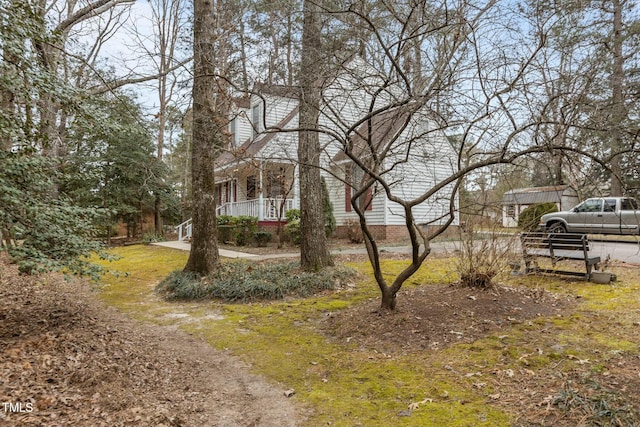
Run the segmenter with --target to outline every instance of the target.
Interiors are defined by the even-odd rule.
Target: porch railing
[[[251,216],[258,217],[260,220],[275,221],[279,220],[278,215],[281,205],[283,207],[282,218],[279,218],[283,220],[287,211],[295,208],[295,203],[294,199],[271,198],[263,198],[261,204],[259,199],[237,202],[226,203],[216,208],[216,215],[243,216]],[[182,241],[192,237],[192,220],[191,218],[175,227],[178,234],[178,240]]]
[[[229,202],[217,207],[216,215],[243,216],[251,216],[258,217],[259,220],[278,220],[278,214],[281,206],[283,206],[282,219],[284,219],[286,212],[294,208],[294,199],[268,198],[263,198],[261,203],[261,199],[255,199],[246,201],[234,202]]]
[[[263,199],[264,208],[263,206],[263,220],[271,220],[275,221],[279,219],[278,216],[281,206],[283,207],[281,220],[284,220],[286,212],[294,208],[294,199],[271,198]]]
[[[176,229],[178,233],[178,241],[182,241],[188,239],[192,237],[192,219],[190,218],[176,227]]]

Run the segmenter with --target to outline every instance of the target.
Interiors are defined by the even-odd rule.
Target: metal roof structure
[[[561,203],[562,197],[566,195],[575,196],[575,191],[569,185],[562,185],[558,186],[536,187],[508,190],[503,196],[502,205],[528,205],[551,202],[556,203]]]

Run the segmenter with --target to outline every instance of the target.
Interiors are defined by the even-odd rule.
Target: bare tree
[[[177,62],[184,62],[185,58],[177,60],[180,40],[180,29],[187,25],[185,14],[185,2],[178,0],[155,0],[149,2],[152,10],[152,22],[154,35],[151,48],[146,49],[146,53],[152,60],[154,64],[154,70],[159,76],[157,80],[158,111],[156,115],[157,121],[157,159],[162,161],[165,148],[166,131],[168,118],[168,107],[175,98],[178,79],[172,72]],[[154,202],[154,221],[156,234],[162,234],[162,199],[161,194],[156,194]],[[145,46],[144,40],[139,40],[139,46]]]
[[[592,2],[570,2],[547,8],[539,1],[530,1],[531,8],[539,13],[538,25],[546,20],[564,22],[557,30],[548,34],[549,53],[556,52],[544,66],[549,78],[560,65],[571,63],[562,77],[565,87],[552,95],[556,100],[556,112],[553,124],[570,123],[570,127],[558,128],[557,138],[572,137],[574,146],[592,150],[603,161],[590,164],[570,159],[580,169],[590,172],[589,180],[596,183],[591,192],[608,187],[610,195],[621,195],[626,192],[637,151],[637,104],[634,100],[633,86],[635,71],[640,60],[640,50],[638,46],[640,14],[633,3],[625,0],[613,0],[596,3]],[[567,135],[566,130],[572,131],[573,135]],[[547,79],[547,85],[553,80]]]
[[[351,208],[358,216],[368,254],[381,295],[381,308],[391,310],[396,307],[396,297],[404,282],[416,272],[431,253],[430,242],[457,220],[457,193],[465,177],[496,165],[510,164],[534,153],[558,150],[578,150],[558,140],[544,146],[532,144],[533,129],[541,122],[541,112],[550,107],[545,102],[533,111],[524,102],[533,60],[538,56],[546,40],[546,31],[526,40],[514,24],[520,17],[500,7],[497,2],[464,1],[453,8],[447,3],[433,3],[417,9],[407,3],[376,3],[367,7],[328,11],[333,15],[349,22],[360,22],[359,33],[371,69],[345,67],[341,72],[352,82],[359,82],[352,95],[351,109],[361,109],[357,121],[344,121],[340,105],[325,97],[324,102],[334,123],[323,130],[340,143],[340,160],[348,159],[347,167],[339,162],[328,169],[351,187]],[[402,213],[411,248],[410,263],[396,276],[390,280],[383,274],[378,243],[366,209],[375,197],[385,197],[391,208]],[[426,221],[424,212],[431,212]]]
[[[260,70],[261,78],[268,85],[276,84],[293,85],[296,79],[297,63],[300,48],[299,37],[301,26],[299,10],[302,2],[298,0],[257,0],[249,3],[248,8],[248,26],[251,31],[244,35],[243,45],[247,42],[261,45],[268,44],[269,48],[258,53],[258,62],[254,64],[254,73]]]
[[[53,82],[59,79],[70,82],[75,74],[75,83],[84,83],[88,80],[83,73],[88,71],[94,75],[97,70],[93,67],[103,44],[122,24],[127,9],[132,0],[99,0],[83,6],[74,1],[60,3],[42,1],[30,3],[33,15],[38,16],[41,27],[39,33],[34,35],[31,41],[43,78]],[[52,91],[42,90],[38,94],[39,137],[47,154],[56,157],[64,153],[64,135],[66,127],[67,112],[63,106],[67,100],[56,95]],[[73,53],[74,38],[86,33],[91,27],[96,29],[94,42],[86,49],[76,54]],[[48,28],[46,23],[54,21],[52,28]],[[76,69],[74,63],[82,63]],[[71,72],[74,68],[80,73]],[[104,18],[104,25],[99,18]]]
[[[610,41],[611,44],[610,49],[612,57],[612,68],[610,77],[611,85],[611,116],[610,123],[612,156],[611,161],[611,196],[622,196],[624,192],[622,163],[622,155],[625,145],[623,133],[623,127],[627,118],[627,113],[624,98],[624,88],[625,74],[624,67],[626,59],[623,50],[623,45],[625,40],[623,24],[623,8],[627,1],[625,0],[612,0],[609,9],[603,4],[603,8],[612,15],[612,35]]]

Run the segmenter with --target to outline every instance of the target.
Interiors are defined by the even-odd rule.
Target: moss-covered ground
[[[400,351],[387,353],[328,334],[322,325],[325,318],[378,298],[378,291],[366,262],[351,263],[362,275],[353,286],[307,298],[264,303],[228,304],[216,301],[188,302],[167,302],[154,294],[154,286],[170,272],[183,267],[188,259],[185,252],[153,246],[130,246],[113,250],[121,258],[107,266],[122,273],[103,277],[100,294],[105,301],[139,320],[175,326],[206,340],[214,347],[228,350],[248,363],[253,372],[264,376],[285,389],[295,389],[294,397],[308,416],[306,426],[485,426],[546,425],[545,401],[556,425],[570,425],[576,419],[575,408],[560,404],[569,384],[588,404],[583,383],[609,379],[623,374],[640,378],[640,371],[628,366],[628,360],[638,360],[640,336],[640,281],[637,268],[624,267],[617,271],[619,281],[612,285],[583,284],[549,276],[505,277],[508,286],[536,291],[542,289],[574,299],[577,303],[570,313],[560,316],[539,316],[526,322],[514,322],[471,342],[460,343],[435,351]],[[432,258],[405,286],[407,290],[453,283],[458,278],[452,272],[452,260]],[[619,412],[619,418],[631,425],[635,410],[613,391],[607,404]],[[384,271],[391,276],[402,268],[403,260],[384,260]],[[597,425],[613,425],[614,415],[593,421]],[[633,386],[633,379],[625,377],[618,382]],[[583,416],[588,426],[592,411]]]

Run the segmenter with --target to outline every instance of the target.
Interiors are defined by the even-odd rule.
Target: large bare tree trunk
[[[224,137],[221,133],[219,111],[215,103],[214,93],[216,93],[214,51],[216,32],[215,2],[211,0],[194,0],[194,60],[192,158],[193,216],[193,238],[189,258],[183,271],[206,275],[214,271],[219,263],[218,245],[216,232],[214,160],[224,143]]]
[[[300,127],[298,152],[300,184],[301,232],[301,267],[308,271],[317,271],[332,264],[325,233],[322,197],[322,187],[320,171],[320,152],[319,135],[317,131],[320,105],[320,85],[318,75],[318,70],[321,66],[321,32],[319,10],[318,5],[314,1],[304,0],[304,23],[302,41],[301,76],[300,75],[301,93],[299,116],[299,123]]]

